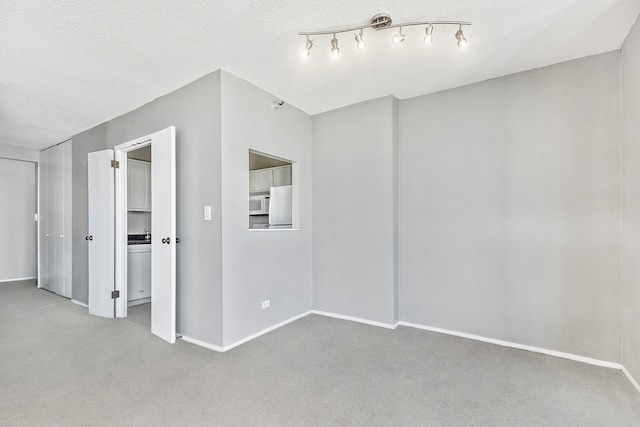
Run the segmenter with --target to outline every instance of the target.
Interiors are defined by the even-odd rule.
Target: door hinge
[[[120,292],[118,291],[112,291],[111,296],[112,299],[115,299],[120,297]]]
[[[111,167],[114,168],[119,168],[119,161],[115,160],[111,160]]]

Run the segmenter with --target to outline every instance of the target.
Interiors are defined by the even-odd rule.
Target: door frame
[[[127,166],[128,152],[136,150],[152,144],[152,137],[154,133],[143,136],[118,145],[114,147],[114,159],[119,162],[119,167],[116,171],[115,180],[115,290],[119,292],[120,297],[116,299],[115,313],[116,317],[127,317],[128,298],[127,293],[127,235],[128,231],[127,212],[128,189],[127,180]],[[175,132],[175,128],[171,125],[169,128]],[[153,224],[153,210],[151,216]],[[153,293],[150,300],[153,302]]]

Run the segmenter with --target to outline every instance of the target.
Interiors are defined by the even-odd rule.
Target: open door
[[[174,343],[176,334],[176,187],[175,180],[176,176],[175,155],[175,127],[170,127],[151,135],[152,153],[151,169],[152,201],[152,219],[151,290],[151,332],[169,343]]]
[[[175,127],[170,127],[163,130],[117,146],[113,149],[89,153],[89,234],[87,238],[89,246],[89,314],[113,318],[115,313],[120,317],[126,317],[126,254],[126,232],[127,228],[126,183],[122,172],[126,167],[112,169],[111,162],[114,158],[123,164],[127,158],[124,153],[148,144],[152,145],[151,179],[152,205],[151,305],[151,332],[169,343],[174,343],[176,334],[176,179],[175,153]],[[117,300],[112,299],[113,290],[120,293]]]
[[[114,170],[112,166],[114,155],[114,150],[104,150],[88,154],[88,228],[89,232],[86,238],[88,245],[89,263],[88,309],[89,314],[109,318],[114,318],[114,300],[111,294],[114,290],[115,278],[114,230],[115,224],[114,193]]]

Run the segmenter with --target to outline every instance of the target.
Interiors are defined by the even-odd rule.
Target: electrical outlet
[[[271,303],[270,300],[266,300],[261,303],[262,305],[261,304],[262,309],[264,309],[269,308]]]

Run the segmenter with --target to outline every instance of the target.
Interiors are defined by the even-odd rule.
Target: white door
[[[170,343],[175,343],[176,321],[176,191],[175,177],[176,173],[175,160],[175,128],[171,127],[151,135],[152,145],[151,179],[152,189],[152,244],[151,261],[152,265],[151,312],[151,332]]]
[[[39,234],[40,238],[39,243],[39,273],[38,286],[45,289],[49,289],[49,270],[48,266],[49,258],[49,245],[50,233],[48,229],[48,212],[48,164],[49,150],[45,150],[40,153],[38,166],[39,186],[39,197],[38,218]]]
[[[86,237],[88,245],[89,261],[88,265],[89,273],[88,300],[89,314],[110,318],[114,318],[114,300],[111,295],[114,290],[115,272],[114,267],[115,263],[114,244],[115,229],[114,186],[114,170],[111,165],[114,155],[113,150],[104,150],[88,154],[88,233]]]
[[[49,149],[48,166],[48,202],[49,211],[47,217],[49,238],[48,242],[49,246],[48,251],[49,263],[48,261],[49,273],[49,290],[59,295],[64,295],[63,256],[63,179],[63,149],[62,145],[57,145]]]

